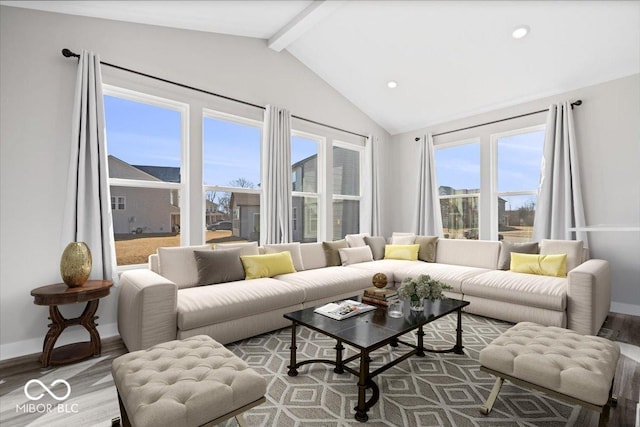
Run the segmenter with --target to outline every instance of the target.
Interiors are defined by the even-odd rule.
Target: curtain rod
[[[497,123],[518,118],[525,117],[531,115],[549,111],[548,107],[547,109],[544,109],[528,113],[513,116],[497,120],[470,126],[440,133],[432,135],[434,137],[456,132],[470,129],[478,127]],[[578,100],[571,103],[571,107],[578,106],[582,105],[582,100]],[[417,136],[414,140],[418,141],[421,139]]]
[[[156,80],[167,83],[187,89],[203,93],[249,106],[265,110],[265,107],[235,98],[216,93],[159,77],[120,66],[102,61],[101,64],[107,66]],[[367,136],[320,122],[309,119],[292,114],[291,117],[300,120],[332,129],[357,136],[367,139]],[[80,58],[80,55],[75,53],[65,47],[62,51],[62,55],[68,58],[71,57]]]

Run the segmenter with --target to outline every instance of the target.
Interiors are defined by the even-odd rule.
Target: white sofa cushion
[[[290,252],[294,267],[296,271],[301,271],[305,270],[300,248],[300,242],[292,242],[294,243],[278,244],[268,244],[264,246],[265,254],[270,254],[279,253],[285,251]]]
[[[503,301],[523,305],[561,311],[566,309],[567,283],[567,278],[518,273],[507,271],[495,270],[486,272],[465,280],[462,285],[462,292],[466,295],[470,295],[498,301]]]
[[[327,262],[324,248],[322,242],[314,242],[312,243],[302,243],[300,246],[300,250],[303,264],[306,270],[322,268],[327,266]]]
[[[158,266],[159,274],[175,283],[179,289],[192,287],[198,285],[198,271],[194,251],[204,251],[211,250],[211,245],[202,245],[198,246],[172,247],[161,247],[157,249],[159,265]]]
[[[462,293],[462,282],[468,279],[476,276],[491,270],[474,267],[433,263],[428,263],[420,261],[410,261],[410,263],[398,268],[394,273],[396,283],[409,277],[413,278],[423,274],[429,275],[433,279],[441,281],[453,287],[450,291],[458,294]]]
[[[416,237],[415,233],[393,232],[391,237],[390,244],[399,245],[410,245],[415,243]]]
[[[373,261],[373,257],[371,249],[369,246],[362,246],[364,247],[343,248],[339,250],[341,262],[343,266],[364,262]]]
[[[583,241],[579,240],[575,241],[571,240],[558,240],[542,239],[540,243],[540,255],[561,254],[567,254],[567,273],[582,263],[583,255]]]
[[[276,276],[275,278],[297,286],[297,287],[305,292],[304,302],[313,301],[347,293],[353,291],[354,296],[362,293],[365,288],[372,286],[371,275],[369,272],[361,270],[339,266],[333,266],[321,269],[304,271]]]
[[[362,233],[358,234],[348,234],[344,237],[349,247],[359,247],[366,246],[366,244],[364,240],[364,237],[370,235],[367,233]]]
[[[243,242],[241,243],[221,243],[215,244],[214,250],[220,250],[240,248],[241,250],[241,255],[258,255],[259,253],[258,242]]]
[[[347,267],[358,269],[369,272],[371,279],[375,273],[384,273],[387,277],[388,283],[387,287],[393,287],[394,282],[398,282],[401,280],[396,280],[395,272],[404,268],[417,262],[417,261],[400,260],[392,259],[380,259],[382,260],[377,260],[350,265]]]
[[[496,269],[498,265],[498,260],[500,249],[500,241],[485,241],[446,239],[439,239],[437,244],[436,259],[436,263],[491,269]]]
[[[177,320],[179,329],[186,330],[231,320],[240,319],[256,314],[275,310],[297,304],[301,304],[304,300],[304,291],[300,288],[279,280],[268,278],[258,278],[260,279],[247,280],[217,284],[212,286],[203,286],[179,290],[177,300]]]

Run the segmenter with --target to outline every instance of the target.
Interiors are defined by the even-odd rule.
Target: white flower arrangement
[[[399,296],[405,298],[409,298],[413,301],[419,301],[423,299],[427,299],[431,301],[439,300],[445,298],[442,291],[452,289],[452,287],[440,281],[433,279],[428,275],[420,275],[414,279],[409,277],[403,280],[397,291]]]

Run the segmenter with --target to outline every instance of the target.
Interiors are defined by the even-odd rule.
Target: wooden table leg
[[[369,366],[370,358],[368,352],[362,351],[361,350],[360,359],[358,390],[358,403],[356,408],[355,420],[362,422],[366,422],[368,419],[367,411],[366,392],[369,378]]]
[[[341,341],[337,339],[337,343],[335,347],[336,353],[336,367],[334,368],[334,372],[338,374],[340,374],[344,373],[343,364],[343,357],[342,359],[344,347]]]
[[[49,307],[49,319],[53,322],[49,325],[49,329],[45,337],[43,345],[43,352],[40,358],[41,363],[44,368],[49,367],[51,363],[51,357],[55,343],[62,332],[66,327],[65,323],[66,319],[61,314],[57,306],[53,305]]]
[[[91,350],[94,356],[99,356],[101,353],[101,342],[99,334],[97,330],[95,321],[98,317],[95,314],[97,310],[99,304],[99,300],[93,300],[88,302],[80,318],[80,324],[90,333]]]

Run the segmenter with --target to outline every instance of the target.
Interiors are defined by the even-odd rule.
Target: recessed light
[[[392,81],[388,81],[387,84],[388,88],[395,88],[399,85],[398,84],[396,81],[390,80]]]
[[[512,34],[513,38],[518,39],[524,38],[528,33],[529,33],[530,29],[527,25],[522,25],[515,28]]]

